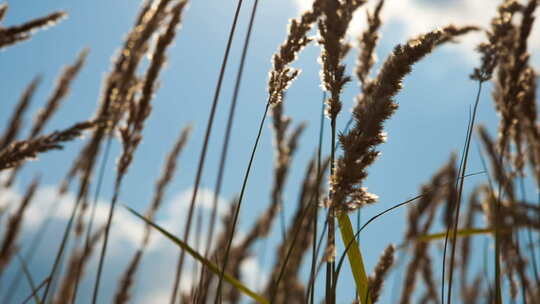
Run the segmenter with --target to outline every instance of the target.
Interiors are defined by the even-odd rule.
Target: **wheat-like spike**
[[[62,73],[57,82],[56,87],[53,92],[53,93],[42,110],[40,110],[35,119],[34,125],[33,125],[29,135],[30,139],[40,134],[48,121],[52,118],[53,114],[57,111],[60,106],[62,101],[66,98],[70,91],[71,84],[78,74],[85,63],[89,50],[87,49],[83,49],[74,63],[64,68]]]
[[[161,21],[166,13],[168,1],[145,1],[136,22],[129,33],[119,54],[114,60],[112,70],[106,77],[96,116],[98,120],[106,121],[106,124],[100,125],[96,129],[91,138],[81,151],[78,157],[73,163],[61,185],[60,192],[66,191],[75,176],[80,175],[80,182],[76,202],[71,211],[71,217],[64,231],[61,244],[58,251],[50,273],[53,278],[56,274],[57,270],[71,232],[73,219],[89,189],[89,185],[95,168],[103,139],[111,133],[127,111],[127,103],[140,88],[140,82],[136,76],[136,73],[144,55],[148,52],[149,41],[161,28]],[[47,284],[43,298],[46,298],[51,287]],[[94,219],[89,220],[90,229]],[[109,144],[112,139],[109,136]],[[88,237],[84,243],[88,243]]]
[[[450,25],[443,28],[447,35],[444,38],[440,39],[437,43],[437,45],[439,45],[450,42],[452,43],[456,43],[456,37],[458,37],[474,31],[479,31],[480,29],[479,27],[470,25],[468,26],[459,27],[454,25]]]
[[[57,84],[51,96],[44,107],[39,111],[35,118],[30,132],[29,139],[33,139],[41,133],[46,125],[51,119],[61,105],[61,103],[67,96],[69,92],[71,84],[78,74],[84,64],[88,53],[88,49],[84,49],[79,55],[77,59],[73,64],[66,67],[61,74],[57,82]],[[18,166],[12,172],[5,184],[7,186],[12,185],[20,169]]]
[[[487,130],[484,126],[479,126],[478,131],[479,137],[487,153],[487,155],[491,164],[494,178],[497,183],[502,186],[506,197],[508,197],[511,201],[515,201],[515,196],[514,185],[513,181],[504,168],[500,161],[500,155],[498,150],[497,152],[497,146],[494,140],[492,139]]]
[[[289,64],[295,60],[298,54],[312,39],[306,36],[313,24],[319,17],[321,13],[320,4],[325,0],[315,0],[311,9],[303,13],[299,18],[290,20],[287,38],[280,47],[278,52],[275,53],[272,58],[272,69],[269,73],[268,90],[268,104],[275,105],[283,101],[283,95],[286,90],[299,74],[300,70],[289,67]]]
[[[73,140],[81,135],[83,131],[94,127],[97,123],[94,121],[88,121],[86,122],[78,123],[67,129],[60,131],[56,131],[46,135],[36,137],[33,139],[14,142],[7,147],[0,151],[0,170],[3,170],[17,166],[23,161],[36,158],[38,154],[46,152],[50,150],[58,149],[62,149],[61,143]]]
[[[475,80],[484,81],[491,79],[494,70],[498,64],[498,62],[501,57],[501,45],[506,37],[508,37],[513,31],[512,19],[515,13],[520,9],[521,5],[515,0],[505,0],[499,7],[497,16],[491,21],[491,31],[485,31],[489,42],[485,42],[478,45],[477,50],[482,56],[480,67],[474,69],[474,70],[470,77]]]
[[[330,95],[326,102],[327,106],[326,113],[331,120],[335,120],[342,107],[340,96],[344,86],[351,78],[345,75],[345,65],[340,63],[349,47],[344,48],[346,31],[356,9],[366,2],[362,0],[349,0],[344,2],[333,0],[321,2],[322,17],[319,21],[320,44],[322,49],[320,57],[320,61],[322,65],[321,76],[321,80],[324,90],[330,93]]]
[[[429,301],[437,303],[439,299],[438,290],[436,283],[433,277],[433,264],[432,260],[430,256],[426,254],[423,258],[423,260],[421,272],[423,280],[427,290],[425,295],[426,301]]]
[[[374,148],[386,140],[386,136],[383,130],[383,123],[396,111],[398,106],[393,97],[401,90],[403,77],[410,73],[412,65],[431,52],[438,44],[440,40],[454,35],[453,31],[448,32],[444,28],[433,31],[410,40],[406,44],[397,46],[385,62],[378,75],[372,82],[366,92],[358,97],[358,101],[353,111],[355,125],[349,132],[340,135],[339,140],[344,151],[343,155],[337,160],[335,172],[331,176],[330,184],[331,190],[330,203],[343,211],[352,211],[364,205],[375,202],[378,197],[369,193],[361,185],[362,180],[367,176],[366,168],[374,162],[379,153]]]
[[[385,277],[389,271],[394,262],[395,245],[391,244],[385,249],[378,262],[375,268],[373,275],[369,277],[369,290],[371,298],[373,303],[377,302],[380,296],[382,289],[383,284]]]
[[[463,303],[466,304],[474,304],[479,302],[480,295],[482,294],[483,288],[483,283],[482,285],[483,277],[479,274],[478,273],[472,283],[462,290],[463,296],[462,295]]]
[[[176,35],[176,27],[180,24],[183,10],[188,1],[182,0],[177,3],[171,10],[171,19],[164,33],[159,36],[153,56],[145,77],[141,90],[141,97],[135,102],[130,104],[129,113],[127,121],[127,125],[119,130],[123,141],[124,151],[118,163],[118,170],[117,179],[122,177],[126,172],[133,158],[133,154],[141,140],[145,121],[151,111],[151,106],[150,101],[152,100],[157,84],[156,84],[159,74],[165,63],[166,59],[166,50],[172,43]]]
[[[527,46],[527,41],[531,31],[534,20],[534,13],[539,3],[535,0],[529,1],[527,5],[519,8],[522,18],[519,26],[514,25],[510,19],[508,34],[500,39],[498,69],[493,96],[497,109],[501,116],[499,129],[498,148],[501,154],[513,162],[516,173],[523,175],[524,157],[520,119],[519,104],[521,98],[515,98],[526,93],[528,89],[527,77],[529,77],[529,56]],[[512,157],[510,150],[511,140],[514,144],[516,149],[515,157]]]
[[[429,242],[417,242],[416,239],[420,236],[428,234],[434,221],[437,210],[441,203],[449,200],[450,194],[453,190],[446,188],[446,184],[455,184],[455,176],[457,171],[455,167],[456,157],[452,154],[448,163],[444,166],[432,177],[431,181],[422,187],[420,201],[414,206],[409,209],[409,214],[408,227],[405,234],[406,244],[413,244],[413,249],[412,258],[406,269],[400,303],[405,304],[410,303],[411,299],[416,287],[417,274],[421,272],[428,289],[425,300],[433,298],[436,293],[433,289],[431,276],[427,272],[431,272],[424,263],[430,263],[429,252]]]
[[[156,6],[154,1],[149,0],[144,3],[140,11],[136,22],[127,36],[122,49],[119,51],[119,55],[115,58],[112,71],[108,73],[100,100],[100,104],[96,115],[97,119],[102,119],[108,123],[96,129],[91,139],[81,151],[77,160],[75,160],[71,168],[63,181],[63,190],[69,186],[69,181],[73,179],[77,172],[81,172],[81,196],[85,193],[93,172],[95,161],[100,151],[101,143],[103,139],[109,132],[114,129],[127,110],[126,101],[130,99],[138,88],[139,83],[136,79],[135,74],[143,56],[147,53],[148,49],[147,45],[153,33],[159,29],[159,21],[166,8],[167,1],[161,1]]]
[[[108,127],[108,131],[112,130],[124,116],[125,112],[129,110],[129,101],[133,92],[140,89],[140,81],[136,75],[137,70],[144,55],[148,53],[149,48],[148,44],[155,33],[159,31],[162,20],[164,19],[169,1],[150,1],[146,1],[141,10],[136,22],[127,36],[123,47],[120,51],[114,62],[112,71],[107,76],[101,99],[101,103],[97,115],[99,117],[109,117],[110,123]]]
[[[440,169],[436,172],[429,182],[421,187],[421,196],[416,204],[408,209],[408,223],[405,235],[406,242],[409,242],[420,236],[420,228],[421,224],[420,219],[430,214],[434,214],[439,203],[445,200],[447,206],[454,203],[452,196],[454,191],[450,188],[457,174],[456,171],[456,158],[454,154],[452,154],[448,162]],[[450,211],[445,211],[444,214],[450,213]]]
[[[0,6],[0,23],[1,23],[8,9],[8,4],[6,3],[1,3]]]
[[[87,56],[88,50],[84,49],[80,54],[75,63],[66,67],[59,78],[55,89],[45,105],[38,113],[35,118],[30,132],[29,139],[32,139],[39,135],[43,130],[45,126],[52,117],[68,94],[72,82],[75,78],[84,64]],[[12,185],[17,176],[20,168],[16,167],[11,173],[5,184],[7,186]]]
[[[368,28],[362,33],[358,39],[358,42],[360,50],[357,60],[355,73],[363,89],[369,81],[368,77],[371,70],[376,61],[375,49],[380,36],[379,31],[381,24],[380,14],[384,4],[384,0],[379,0],[379,1],[373,12],[367,12],[367,20]]]
[[[104,230],[104,226],[95,232],[90,239],[88,246],[74,251],[69,260],[66,272],[63,279],[58,292],[57,292],[54,303],[59,304],[71,303],[73,297],[76,280],[84,276],[84,270],[89,261],[98,242],[103,235]]]
[[[516,97],[520,99],[518,103],[519,105],[518,111],[520,112],[519,114],[524,120],[521,126],[526,139],[526,157],[529,163],[534,178],[538,187],[540,187],[540,131],[537,125],[537,119],[536,94],[538,77],[532,68],[528,68],[526,72],[523,74],[522,85],[524,90]]]
[[[17,209],[14,213],[10,218],[8,222],[3,240],[0,246],[0,276],[8,264],[15,253],[16,249],[16,245],[15,243],[18,237],[23,224],[23,220],[24,214],[33,198],[39,184],[39,179],[37,176],[28,187],[25,194],[22,199]]]
[[[161,205],[166,187],[171,181],[176,170],[178,156],[186,145],[189,135],[191,132],[191,127],[189,126],[183,129],[172,149],[167,156],[161,175],[158,179],[155,186],[154,195],[146,215],[147,218],[152,220]],[[135,276],[146,247],[147,247],[149,241],[151,229],[151,225],[146,225],[142,242],[139,248],[128,265],[120,280],[120,283],[115,296],[115,303],[119,304],[128,302],[130,298],[130,290]]]
[[[23,124],[23,116],[29,106],[31,102],[35,92],[38,86],[41,81],[41,77],[37,76],[32,81],[26,88],[20,98],[7,125],[7,129],[1,137],[0,140],[0,150],[4,149],[8,145],[16,138]]]
[[[296,211],[293,217],[292,223],[287,230],[286,237],[276,250],[277,258],[270,277],[271,279],[265,289],[267,294],[271,295],[276,294],[274,299],[276,303],[287,303],[290,301],[297,303],[301,303],[305,302],[305,292],[299,292],[305,290],[304,286],[300,283],[299,274],[301,265],[306,253],[309,249],[312,241],[312,212],[310,212],[313,207],[309,204],[317,204],[313,200],[315,196],[315,191],[320,189],[323,179],[320,175],[325,173],[328,168],[329,164],[328,160],[321,164],[320,173],[318,177],[316,165],[316,158],[313,157],[307,167],[303,180],[297,207]]]
[[[422,262],[427,253],[428,246],[428,242],[421,242],[416,244],[413,252],[412,259],[409,263],[406,269],[405,276],[403,283],[403,287],[401,295],[400,304],[406,304],[410,303],[412,295],[416,287],[416,281],[417,273],[421,270]]]
[[[30,38],[32,33],[37,30],[49,26],[51,26],[57,23],[67,15],[65,12],[58,11],[60,12],[55,12],[43,17],[34,19],[23,24],[17,26],[13,26],[5,28],[0,27],[0,49],[10,46],[22,41],[26,40]],[[5,14],[7,9],[7,4],[4,4],[0,9],[0,15],[2,18]]]
[[[140,98],[132,94],[129,100],[129,110],[126,125],[119,129],[122,142],[123,150],[117,165],[117,171],[115,182],[114,192],[108,214],[104,240],[101,250],[96,281],[94,286],[93,301],[97,301],[101,276],[107,248],[110,229],[122,182],[132,161],[135,152],[142,138],[142,132],[144,127],[144,123],[151,111],[151,103],[159,74],[165,63],[166,56],[165,55],[167,49],[172,43],[176,35],[177,27],[180,23],[184,7],[186,6],[187,0],[180,0],[170,9],[170,19],[164,32],[160,34],[156,43],[156,47],[142,85]]]

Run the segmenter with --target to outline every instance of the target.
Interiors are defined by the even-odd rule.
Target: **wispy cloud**
[[[491,0],[437,0],[387,0],[381,16],[383,20],[383,24],[390,25],[394,24],[399,26],[391,27],[400,31],[396,36],[402,36],[401,42],[408,38],[452,23],[456,25],[475,25],[488,28],[492,17],[496,14],[496,10],[501,1]],[[463,54],[462,58],[470,63],[476,64],[478,57],[475,51],[476,45],[485,39],[485,35],[481,33],[475,33],[464,36],[459,43],[450,47]],[[363,9],[359,10],[352,21],[349,33],[353,38],[357,36],[366,28],[365,7],[372,9],[378,1],[369,1]],[[530,36],[530,45],[533,64],[538,66],[540,62],[538,51],[540,51],[540,29],[537,23]],[[314,0],[296,0],[297,6],[301,12],[310,7]],[[383,27],[383,35],[387,27]]]
[[[169,300],[172,277],[178,254],[178,248],[171,242],[157,233],[153,234],[136,283],[145,288],[136,288],[136,295],[135,299],[137,303],[164,303]],[[40,248],[40,252],[51,251],[60,241],[60,236],[71,213],[76,198],[72,193],[68,193],[59,200],[56,186],[49,185],[40,187],[37,191],[35,198],[25,215],[22,241],[28,241],[41,226],[50,209],[56,209],[52,216],[53,224],[51,229],[45,236],[47,242]],[[105,286],[104,299],[112,296],[120,276],[124,269],[129,258],[139,246],[143,235],[144,223],[120,207],[114,218],[111,236],[109,256],[106,263],[107,270]],[[192,192],[192,188],[171,196],[165,203],[157,221],[162,226],[178,235],[180,230],[184,223]],[[252,288],[256,289],[262,272],[255,258],[248,258],[241,267],[243,281]],[[199,189],[199,197],[197,204],[206,220],[208,219],[213,204],[213,193],[211,189]],[[12,203],[16,204],[20,199],[20,191],[15,188],[3,189],[0,196],[0,206]],[[99,199],[96,210],[96,227],[104,224],[108,215],[109,200]],[[189,292],[191,284],[198,273],[193,273],[194,261],[190,261],[187,266],[187,272],[183,280],[182,289]],[[223,198],[218,198],[218,215],[223,215],[228,209],[228,201]],[[203,231],[201,244],[198,248],[199,252],[204,252],[205,231]],[[45,256],[38,253],[39,264],[44,265],[48,262],[40,260]],[[238,235],[235,239],[240,240],[244,234],[240,230]],[[89,266],[91,270],[96,262],[95,257]],[[23,252],[28,244],[22,243]],[[217,233],[221,232],[221,227],[217,227]],[[190,244],[194,246],[193,236]],[[91,277],[92,271],[86,276]]]

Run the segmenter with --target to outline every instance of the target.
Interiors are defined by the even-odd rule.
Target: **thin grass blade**
[[[125,208],[136,216],[144,221],[149,225],[153,227],[170,240],[177,244],[181,249],[186,251],[188,254],[208,268],[212,272],[217,275],[221,275],[221,270],[213,263],[207,259],[202,255],[181,240],[170,233],[158,225],[143,216],[133,209],[127,206],[124,206]],[[242,293],[256,301],[258,303],[265,304],[269,304],[268,300],[251,290],[238,280],[232,276],[224,272],[223,276],[224,280],[228,282],[238,289]]]
[[[495,229],[483,228],[472,228],[470,229],[466,229],[458,230],[456,234],[458,236],[469,236],[482,234],[486,234],[495,233]],[[426,235],[422,236],[417,239],[419,241],[430,241],[434,240],[443,239],[446,237],[446,232],[440,232],[442,233],[438,233]],[[453,230],[450,231],[453,232]]]
[[[30,272],[27,264],[25,260],[17,253],[17,257],[22,267],[23,273],[29,284],[30,288],[31,288],[33,297],[36,304],[41,304],[41,302],[37,294],[38,288],[36,288],[35,284]]]

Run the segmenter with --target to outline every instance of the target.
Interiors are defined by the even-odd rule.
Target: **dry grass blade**
[[[318,214],[318,205],[314,209],[313,224],[313,230],[312,253],[311,268],[310,277],[308,285],[308,291],[309,303],[312,304],[314,303],[315,294],[314,285],[316,284],[317,264],[317,259],[318,255],[317,250],[318,245],[317,240]],[[319,130],[317,150],[317,176],[320,176],[321,169],[322,155],[323,138],[324,130],[324,113],[326,94],[327,93],[323,92],[322,97],[321,108],[319,118]],[[315,201],[318,202],[320,201],[320,196],[322,191],[317,190],[315,196]]]
[[[297,148],[298,140],[305,128],[305,124],[299,124],[289,135],[287,130],[291,120],[283,115],[283,104],[280,103],[272,107],[272,112],[274,135],[274,142],[276,154],[274,164],[274,175],[271,194],[271,202],[269,206],[263,214],[257,221],[255,225],[247,235],[243,243],[249,244],[258,238],[265,237],[269,232],[273,221],[279,209],[282,208],[282,196],[292,160]]]
[[[257,136],[254,143],[246,171],[244,175],[242,186],[238,200],[238,203],[235,209],[231,230],[229,235],[227,238],[227,243],[224,257],[223,262],[221,269],[222,269],[218,284],[218,290],[216,298],[216,304],[220,301],[220,289],[224,276],[224,269],[226,269],[228,262],[229,251],[230,251],[234,236],[240,210],[241,205],[245,192],[255,156],[257,149],[261,136],[263,128],[267,115],[270,105],[271,104],[267,103],[259,126]]]

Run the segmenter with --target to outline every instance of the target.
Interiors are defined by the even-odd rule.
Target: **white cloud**
[[[169,301],[170,293],[170,285],[162,283],[171,281],[179,252],[177,247],[167,239],[154,231],[138,280],[145,286],[144,290],[136,287],[137,296],[135,300],[139,303],[165,303]],[[144,228],[143,222],[124,209],[119,201],[111,229],[107,272],[105,285],[116,286],[119,276],[124,270],[127,262],[140,243]],[[54,222],[58,224],[64,223],[69,219],[75,200],[73,193],[68,193],[59,200],[56,186],[45,185],[38,188],[33,200],[25,213],[23,239],[31,238],[35,231],[40,228],[42,222],[49,214],[48,210],[55,209],[53,216]],[[176,234],[184,224],[193,189],[189,189],[172,196],[172,198],[164,202],[163,215],[158,218],[158,223]],[[257,289],[256,285],[262,272],[256,258],[250,257],[241,265],[242,279],[250,288]],[[201,188],[199,192],[197,204],[204,214],[204,218],[208,219],[213,203],[213,190]],[[1,189],[0,206],[12,203],[16,203],[20,200],[22,191],[15,188]],[[98,200],[96,211],[96,227],[104,224],[108,215],[110,200]],[[188,255],[185,271],[183,276],[181,289],[188,292],[195,276],[192,272],[194,262]],[[61,233],[65,224],[61,224],[48,233],[50,241],[55,244],[59,242]],[[228,201],[218,197],[218,216],[222,215],[227,211]],[[235,236],[235,242],[241,240],[245,234],[240,230]],[[216,233],[221,231],[220,218],[217,222]],[[95,255],[89,269],[93,269],[96,262]],[[198,250],[204,252],[201,245]],[[4,178],[0,174],[0,182]]]
[[[163,226],[169,228],[170,231],[179,232],[185,221],[186,217],[191,201],[193,193],[193,189],[191,188],[174,195],[173,197],[166,205],[163,209],[166,211],[166,216],[163,222]],[[203,188],[199,188],[197,196],[196,207],[201,209],[205,216],[209,217],[210,214],[213,207],[214,193],[211,189]],[[221,197],[218,197],[217,202],[217,219],[219,222],[219,216],[226,214],[228,204],[227,200]]]
[[[255,291],[261,290],[268,282],[268,276],[260,266],[260,265],[255,257],[250,257],[245,260],[241,266],[241,270],[243,281],[245,282],[246,286],[250,288]]]
[[[403,39],[394,43],[404,42],[407,38],[450,24],[461,25],[475,25],[487,28],[496,11],[497,7],[501,1],[491,0],[454,0],[450,1],[414,0],[386,0],[381,16],[383,23],[394,23],[398,25]],[[481,32],[467,35],[460,39],[460,43],[451,47],[462,53],[464,59],[476,64],[478,56],[474,50],[477,44],[486,38]],[[530,36],[530,45],[533,65],[538,66],[540,59],[537,54],[540,49],[540,26],[536,23]],[[361,8],[357,13],[350,26],[350,33],[354,38],[366,28],[365,13],[365,8]],[[296,0],[298,8],[302,11],[310,7],[313,0]],[[378,1],[368,1],[367,7],[371,10]]]

